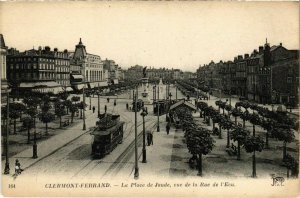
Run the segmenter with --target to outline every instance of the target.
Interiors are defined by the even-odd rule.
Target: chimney
[[[244,54],[244,59],[248,59],[249,58],[249,54]]]
[[[259,52],[255,49],[253,52],[253,53],[255,57],[258,53]]]
[[[280,41],[280,46],[282,46],[282,43]]]
[[[50,47],[49,46],[45,46],[45,51],[48,52],[50,51]]]
[[[237,57],[234,57],[234,62],[237,62],[238,58],[237,60]]]
[[[259,54],[262,54],[263,52],[263,46],[259,46]]]
[[[239,61],[243,59],[242,55],[238,55],[238,59]]]

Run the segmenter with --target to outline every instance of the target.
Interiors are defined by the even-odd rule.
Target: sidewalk
[[[165,116],[161,116],[160,125],[160,133],[154,130],[153,135],[153,145],[146,146],[146,155],[147,163],[142,163],[142,154],[139,155],[139,171],[141,179],[146,178],[150,180],[158,177],[169,177],[169,173],[171,165],[171,161],[173,146],[175,132],[175,128],[171,127],[169,135],[167,135],[166,128]],[[138,150],[142,153],[142,147]],[[131,177],[133,177],[134,172],[133,170]]]
[[[32,147],[21,152],[13,156],[9,156],[10,170],[10,175],[14,175],[14,168],[15,160],[18,158],[21,164],[21,168],[25,170],[39,161],[50,155],[62,147],[74,140],[78,138],[82,135],[89,132],[90,128],[92,128],[95,124],[95,120],[93,119],[88,119],[97,114],[93,114],[92,111],[86,110],[86,125],[87,127],[85,131],[84,130],[83,131],[81,126],[78,126],[83,123],[81,122],[76,124],[68,128],[63,130],[58,134],[44,141],[38,142],[37,145],[37,151],[38,158],[33,160],[32,155],[33,157],[33,151]],[[3,168],[4,169],[5,160],[6,159],[2,160]]]

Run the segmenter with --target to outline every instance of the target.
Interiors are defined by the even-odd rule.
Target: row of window
[[[26,64],[15,64],[17,65],[10,64],[10,68],[11,70],[18,69],[38,69],[38,68],[42,70],[53,70],[55,69],[55,65],[53,64],[39,64],[39,68],[37,64],[37,63],[30,63]],[[61,72],[69,72],[69,68],[67,67],[61,67],[59,68],[63,68]]]

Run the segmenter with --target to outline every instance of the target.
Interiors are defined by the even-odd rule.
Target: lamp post
[[[90,102],[89,110],[93,109],[91,107],[91,93],[89,93],[89,104]]]
[[[37,148],[36,135],[36,121],[34,116],[34,136],[33,151],[33,157],[34,159],[38,158],[37,152]]]
[[[176,102],[177,100],[177,82],[175,80],[176,93]]]
[[[143,110],[141,114],[141,115],[143,119],[143,146],[142,155],[143,155],[142,159],[142,163],[146,163],[147,162],[146,157],[146,145],[145,140],[146,142],[145,137],[145,116],[147,116],[146,110],[144,107]]]
[[[86,130],[85,115],[85,85],[84,83],[83,92],[83,130]]]
[[[154,108],[156,100],[156,85],[154,85],[153,88],[153,111],[154,113]]]
[[[139,177],[138,159],[138,155],[137,140],[137,108],[138,92],[138,86],[137,84],[136,88],[135,103],[134,101],[135,109],[135,166],[134,179],[138,179]]]
[[[159,119],[159,111],[160,107],[159,109],[160,104],[159,103],[159,86],[158,84],[157,91],[158,89],[157,102],[157,132],[160,132]]]
[[[100,119],[100,87],[98,82],[98,116]]]
[[[229,91],[229,103],[231,107],[231,88]]]
[[[9,121],[10,123],[9,118],[9,93],[7,88],[7,106],[6,121],[6,147],[5,149],[6,153],[5,151],[6,160],[5,165],[4,174],[8,174],[10,173],[9,162],[8,150],[9,142]]]

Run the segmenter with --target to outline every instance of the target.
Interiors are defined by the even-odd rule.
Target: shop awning
[[[74,90],[70,87],[66,87],[65,90],[66,91],[72,91]]]
[[[83,79],[83,75],[77,74],[71,74],[71,77],[74,79]]]
[[[47,82],[24,82],[20,83],[20,88],[28,88],[43,87],[61,87],[61,85],[53,81],[49,81]]]

